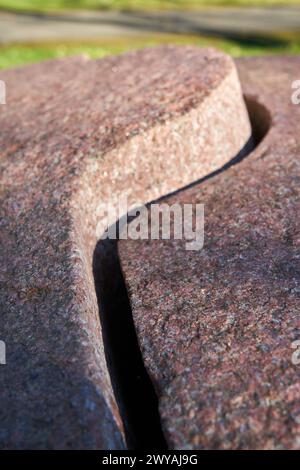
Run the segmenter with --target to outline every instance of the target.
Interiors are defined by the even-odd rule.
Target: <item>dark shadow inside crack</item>
[[[134,326],[129,299],[119,260],[117,245],[117,240],[106,239],[98,241],[94,254],[93,264],[96,292],[98,298],[102,330],[107,364],[110,374],[113,388],[124,425],[127,444],[130,449],[150,450],[163,450],[167,449],[161,427],[158,409],[158,401],[150,379],[145,369]]]
[[[268,109],[254,98],[250,96],[244,96],[245,102],[247,107],[248,113],[252,128],[252,134],[254,149],[259,145],[266,136],[272,124],[272,120],[271,115]]]
[[[109,371],[114,392],[124,425],[126,440],[129,448],[143,450],[166,450],[167,446],[161,425],[158,407],[158,399],[152,382],[145,368],[135,329],[129,297],[121,267],[118,251],[118,240],[100,239],[96,245],[93,258],[93,266],[95,286],[98,301],[107,366]],[[201,179],[147,204],[154,203],[199,184],[225,171],[232,166],[240,162],[258,146],[266,135],[271,125],[271,117],[269,111],[261,104],[251,97],[245,97],[252,128],[252,136],[236,156],[221,168]],[[120,220],[115,223],[118,229]]]

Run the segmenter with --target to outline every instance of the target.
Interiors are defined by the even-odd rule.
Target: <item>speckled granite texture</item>
[[[163,429],[170,447],[180,449],[300,449],[300,366],[292,363],[292,341],[300,339],[300,107],[291,104],[291,82],[299,78],[300,57],[243,59],[237,62],[243,90],[248,99],[253,121],[259,129],[270,126],[270,130],[255,151],[237,165],[206,181],[167,200],[173,202],[205,203],[205,243],[202,251],[185,251],[185,241],[122,241],[119,245],[120,256],[132,306],[134,319],[144,360],[158,395]]]
[[[130,200],[148,201],[180,187],[220,167],[238,153],[250,138],[250,128],[235,67],[230,58],[216,51],[187,48],[160,48],[94,62],[79,58],[53,61],[1,73],[0,78],[7,83],[7,105],[0,107],[1,209],[1,301],[0,334],[7,347],[7,365],[0,367],[0,447],[6,449],[66,449],[115,449],[124,447],[123,427],[113,393],[106,364],[92,269],[92,258],[96,243],[97,208],[100,203],[115,203],[119,195],[126,191]],[[170,443],[181,446],[180,436],[183,429],[187,440],[194,429],[190,430],[183,407],[189,405],[179,392],[172,397],[180,402],[171,413],[181,423]],[[144,342],[152,339],[151,333],[146,329],[142,342],[147,365],[158,384],[160,374],[169,374],[150,348],[146,350]],[[164,298],[164,284],[154,287],[160,270],[153,279],[153,288],[136,292],[133,298],[149,294],[155,304],[152,322],[162,314],[157,307]],[[296,135],[286,118],[285,142],[289,155],[296,145]],[[198,271],[190,284],[191,304],[199,300],[196,287],[200,279]],[[141,335],[148,319],[135,308],[138,330]],[[178,296],[183,279],[172,275],[174,252],[170,256],[170,282],[178,283]],[[137,267],[141,259],[147,259],[147,247],[141,247],[141,258],[133,257],[139,277],[146,275]],[[168,366],[168,355],[162,335],[159,346]],[[284,282],[290,287],[291,266],[285,268]],[[187,259],[185,252],[179,261],[194,265],[196,258]],[[171,409],[162,405],[164,422],[171,418],[167,416]],[[290,178],[294,177],[295,160],[290,159]],[[247,174],[247,183],[241,191],[256,183]],[[135,291],[132,274],[128,271],[130,290]],[[191,342],[195,332],[191,323],[187,338]],[[189,352],[182,360],[188,361],[198,357]],[[278,224],[291,220],[284,204],[285,217]],[[190,315],[198,319],[198,310],[192,307]],[[172,379],[164,382],[176,388],[172,373]],[[286,165],[281,167],[278,159],[278,171],[285,172]],[[172,422],[164,426],[171,435]],[[164,388],[164,402],[171,389]],[[177,382],[189,378],[178,374]],[[152,255],[154,261],[164,246]],[[189,395],[194,375],[185,393]],[[179,302],[174,297],[172,311]],[[167,259],[163,252],[162,270]],[[293,191],[286,184],[283,191]],[[192,426],[199,426],[198,416]],[[196,386],[197,394],[205,390]],[[161,334],[154,328],[155,338]],[[233,178],[233,187],[240,181]],[[247,294],[240,286],[242,296]],[[291,227],[289,238],[294,236]]]

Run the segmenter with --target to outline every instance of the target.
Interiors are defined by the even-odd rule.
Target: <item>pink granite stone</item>
[[[120,194],[129,191],[130,200],[148,201],[178,188],[217,169],[241,151],[250,138],[251,131],[234,63],[228,56],[213,50],[164,47],[96,61],[79,58],[51,61],[1,73],[0,78],[6,82],[8,103],[0,109],[1,198],[1,302],[0,333],[7,346],[7,364],[0,367],[0,448],[5,449],[88,449],[115,449],[124,447],[124,428],[113,391],[106,361],[93,275],[92,260],[96,244],[97,208],[100,203],[116,203]],[[153,290],[153,301],[160,291]]]
[[[243,92],[246,96],[256,136],[264,139],[243,161],[206,180],[163,201],[170,203],[205,203],[205,229],[204,248],[199,251],[186,251],[185,240],[122,240],[119,245],[121,262],[132,308],[134,321],[145,364],[156,390],[163,429],[170,449],[300,449],[300,366],[292,362],[293,342],[300,339],[300,128],[300,107],[291,103],[292,81],[299,79],[300,57],[263,58],[243,59],[237,61]]]

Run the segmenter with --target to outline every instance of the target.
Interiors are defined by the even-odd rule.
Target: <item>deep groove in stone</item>
[[[158,401],[150,379],[144,366],[134,326],[130,304],[126,287],[120,265],[116,240],[103,240],[98,242],[95,251],[93,264],[96,290],[100,309],[100,317],[107,363],[111,378],[114,391],[120,410],[124,425],[127,444],[129,448],[143,450],[150,449],[163,450],[167,448],[161,428],[158,410]]]
[[[98,300],[104,345],[107,364],[111,379],[114,392],[124,425],[127,444],[129,448],[141,450],[166,450],[167,446],[161,426],[158,408],[158,400],[153,385],[144,365],[134,325],[130,303],[126,286],[122,272],[118,252],[117,240],[100,240],[97,244],[94,252],[93,263],[95,286]],[[267,109],[250,97],[245,97],[253,132],[251,138],[236,156],[221,168],[191,184],[160,198],[160,200],[199,184],[225,171],[245,158],[258,146],[269,130],[271,123],[271,118]]]

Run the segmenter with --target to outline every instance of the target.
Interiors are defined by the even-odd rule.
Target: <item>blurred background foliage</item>
[[[43,11],[66,9],[107,9],[140,10],[177,9],[198,8],[204,6],[208,7],[217,6],[223,7],[224,6],[275,6],[300,5],[300,0],[0,0],[0,7],[13,9]]]
[[[0,43],[0,68],[8,68],[47,59],[72,55],[85,54],[92,58],[101,57],[110,54],[118,54],[128,50],[165,44],[189,44],[199,46],[212,46],[217,47],[234,56],[269,54],[300,54],[300,31],[279,31],[261,36],[242,34],[231,37],[225,34],[210,35],[202,34],[170,34],[157,31],[152,33],[127,37],[97,37],[87,40],[82,38],[80,34],[80,26],[78,26],[78,39],[72,41],[59,37],[54,41],[39,41],[19,43]],[[63,10],[91,10],[154,11],[159,11],[168,9],[177,11],[201,8],[216,7],[225,9],[229,7],[275,7],[300,6],[300,0],[0,0],[0,13],[9,11],[16,12],[40,12],[45,15],[51,11],[62,15]]]

